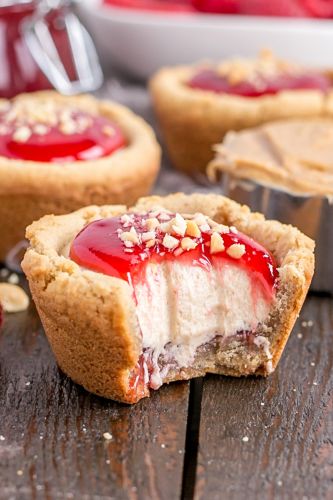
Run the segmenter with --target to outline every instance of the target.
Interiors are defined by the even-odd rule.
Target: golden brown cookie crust
[[[204,174],[207,163],[213,158],[213,145],[220,142],[228,130],[238,130],[259,125],[272,120],[294,117],[310,117],[333,113],[333,91],[327,95],[317,90],[282,91],[274,95],[267,95],[257,98],[248,98],[234,95],[218,94],[213,92],[190,88],[186,83],[202,66],[201,65],[164,68],[157,72],[150,82],[150,89],[155,110],[170,158],[177,168],[189,174]]]
[[[48,213],[60,214],[75,210],[86,205],[112,203],[110,204],[125,203],[132,204],[141,196],[149,192],[156,178],[160,163],[160,148],[151,127],[142,119],[123,106],[107,101],[98,101],[94,97],[86,95],[71,97],[62,96],[52,91],[19,95],[16,100],[43,99],[49,99],[62,105],[70,104],[92,114],[101,114],[118,124],[128,141],[128,145],[109,156],[91,161],[81,161],[53,164],[28,161],[22,161],[0,157],[0,226],[3,230],[0,245],[0,261],[4,258],[11,246],[24,237],[25,227],[33,221]]]
[[[128,374],[135,366],[142,349],[142,343],[130,286],[125,281],[83,269],[64,255],[70,243],[82,227],[93,220],[128,212],[127,206],[106,206],[102,207],[88,207],[64,216],[46,216],[28,228],[26,233],[31,245],[26,253],[22,265],[29,282],[32,294],[52,348],[60,366],[67,375],[90,391],[117,400],[131,403],[149,394],[148,389],[135,397],[128,392]],[[248,208],[240,205],[222,196],[178,193],[164,197],[153,196],[141,199],[131,210],[148,210],[157,206],[179,213],[192,213],[201,212],[218,222],[234,226],[252,237],[272,252],[280,269],[280,281],[277,297],[267,322],[258,333],[269,340],[273,357],[270,364],[264,349],[258,349],[250,354],[244,346],[236,342],[225,352],[208,351],[198,355],[192,367],[169,373],[164,382],[189,378],[210,372],[237,376],[253,374],[268,374],[277,364],[294,323],[298,315],[311,281],[314,265],[314,242],[295,228],[273,221],[266,221],[262,215],[250,212]]]

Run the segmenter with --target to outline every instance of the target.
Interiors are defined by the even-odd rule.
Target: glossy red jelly
[[[220,75],[215,69],[203,69],[194,75],[186,84],[193,89],[198,89],[210,91],[217,93],[223,93],[247,97],[259,97],[265,95],[269,95],[276,94],[281,91],[288,90],[303,90],[310,89],[325,92],[331,89],[331,81],[326,75],[319,73],[315,73],[297,74],[293,75],[289,74],[282,74],[270,79],[260,79],[260,85],[256,85],[248,81],[242,81],[236,84],[231,84],[227,77]]]
[[[150,261],[159,262],[167,259],[172,260],[176,259],[185,264],[202,267],[208,270],[218,261],[227,262],[242,266],[253,273],[256,279],[260,281],[267,292],[271,296],[275,286],[277,277],[277,272],[274,260],[271,254],[260,245],[242,233],[229,232],[222,235],[226,251],[220,252],[212,255],[209,248],[210,234],[202,232],[200,238],[193,238],[198,244],[196,248],[178,255],[177,250],[167,250],[162,243],[164,234],[160,229],[156,229],[156,242],[151,248],[147,248],[145,243],[136,244],[132,249],[126,248],[124,243],[118,235],[123,231],[127,231],[119,217],[114,217],[93,222],[88,225],[77,235],[72,244],[70,252],[70,258],[83,267],[131,282],[141,279],[144,275],[145,264]],[[234,243],[244,244],[245,252],[241,258],[236,259],[228,255],[227,250]],[[135,215],[134,220],[131,226],[135,227],[137,234],[142,234],[147,230],[144,224],[145,216]],[[180,236],[172,235],[181,241]]]
[[[5,133],[1,134],[0,147],[0,156],[4,156],[11,159],[16,159],[39,162],[69,162],[83,160],[92,160],[107,156],[126,145],[126,141],[119,127],[102,116],[94,116],[81,112],[77,112],[72,116],[78,123],[82,120],[89,120],[90,125],[83,130],[72,133],[63,133],[60,126],[46,126],[47,132],[40,134],[33,131],[42,125],[35,124],[21,125],[19,128],[16,123],[9,124],[0,118],[0,131],[3,126]],[[26,140],[16,140],[15,135],[20,127],[28,128],[31,134]]]

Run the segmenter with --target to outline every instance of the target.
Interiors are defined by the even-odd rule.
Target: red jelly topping
[[[126,141],[119,127],[104,117],[90,115],[81,111],[75,110],[64,120],[53,123],[33,123],[26,119],[22,120],[17,119],[9,120],[10,110],[0,114],[0,155],[12,159],[28,160],[38,162],[70,162],[80,160],[92,160],[107,156],[125,145]]]
[[[167,249],[163,243],[165,234],[159,227],[155,229],[155,241],[149,248],[141,235],[148,231],[145,222],[148,216],[132,215],[131,222],[122,222],[122,218],[116,217],[95,221],[86,226],[76,237],[71,245],[70,257],[77,263],[83,267],[131,282],[142,279],[146,263],[151,261],[158,262],[176,259],[185,264],[200,266],[209,271],[217,261],[236,264],[242,266],[251,271],[263,286],[267,293],[271,296],[276,283],[277,271],[272,255],[260,245],[242,233],[230,231],[222,234],[225,250],[211,255],[210,244],[212,231],[209,227],[205,233],[202,228],[201,236],[197,238],[191,238],[197,245],[195,249],[181,251],[181,241],[183,237],[173,233],[172,237],[179,241],[179,245],[173,249]],[[134,226],[140,242],[129,248],[121,238],[124,231],[128,231]],[[239,259],[228,254],[228,248],[234,244],[244,245],[245,251]],[[175,216],[171,214],[170,219]]]
[[[231,84],[227,77],[219,74],[215,69],[204,69],[195,74],[187,84],[191,88],[211,91],[218,93],[223,93],[237,95],[247,97],[259,97],[264,95],[275,94],[284,90],[298,90],[313,89],[325,92],[331,88],[331,83],[328,77],[321,73],[287,74],[283,74],[277,75],[271,78],[260,78],[258,83],[253,83],[249,81],[241,81],[235,84]]]

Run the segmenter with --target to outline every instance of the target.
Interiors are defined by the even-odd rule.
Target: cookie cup
[[[137,198],[149,192],[156,178],[160,163],[160,150],[151,127],[142,119],[123,106],[107,101],[99,101],[91,96],[85,95],[74,97],[65,97],[51,91],[32,94],[35,99],[49,99],[61,105],[69,105],[92,114],[99,114],[115,122],[121,129],[127,141],[127,145],[110,155],[95,160],[60,163],[52,163],[17,160],[0,157],[0,224],[2,235],[0,242],[0,261],[4,259],[9,249],[24,237],[25,229],[28,224],[46,214],[62,214],[90,204],[121,203],[134,203]],[[31,93],[17,96],[17,100],[31,100]],[[0,105],[6,101],[0,99]]]
[[[93,393],[115,400],[132,403],[150,394],[146,387],[142,392],[133,394],[130,390],[130,375],[137,364],[142,350],[142,340],[136,313],[136,308],[131,287],[126,281],[84,269],[68,258],[69,246],[79,231],[91,221],[128,212],[127,206],[91,206],[68,215],[58,216],[46,216],[31,225],[26,232],[31,245],[25,255],[22,266],[29,281],[30,289],[54,354],[61,369],[75,381]],[[309,287],[314,268],[313,242],[293,227],[283,225],[275,221],[266,221],[262,215],[250,212],[248,208],[219,195],[192,195],[176,194],[165,197],[150,197],[141,199],[132,210],[137,211],[148,210],[157,206],[176,212],[189,214],[200,212],[223,224],[233,225],[262,244],[273,253],[279,267],[278,291],[265,324],[260,325],[256,334],[267,339],[250,349],[242,342],[236,338],[222,351],[213,345],[197,353],[191,366],[170,370],[162,383],[202,376],[207,372],[236,376],[256,374],[267,375],[275,369]],[[269,358],[265,347],[269,342],[271,353]]]
[[[293,117],[306,117],[317,116],[327,113],[332,113],[333,107],[332,93],[327,95],[318,90],[304,90],[282,91],[274,95],[265,95],[261,97],[249,98],[235,95],[218,93],[191,88],[186,83],[200,67],[192,66],[162,68],[151,80],[150,87],[154,108],[166,146],[170,158],[175,167],[184,172],[201,180],[206,178],[205,173],[206,165],[214,156],[213,145],[221,141],[228,130],[238,130],[258,125],[272,120]]]

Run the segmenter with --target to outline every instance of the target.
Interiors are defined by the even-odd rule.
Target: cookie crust
[[[206,165],[213,157],[213,145],[220,142],[229,130],[238,130],[259,125],[274,120],[295,117],[313,117],[332,113],[333,105],[333,91],[326,94],[318,90],[294,90],[282,91],[274,95],[266,95],[255,98],[248,98],[240,96],[213,92],[190,88],[186,83],[203,65],[161,68],[151,80],[150,89],[154,107],[170,158],[176,168],[188,174],[201,177],[205,172]]]
[[[0,157],[0,226],[2,230],[0,245],[0,262],[4,258],[9,249],[23,237],[26,226],[47,213],[62,214],[90,204],[121,203],[133,204],[139,197],[149,192],[156,178],[160,163],[160,149],[151,127],[142,119],[123,106],[107,101],[99,101],[91,96],[85,95],[73,97],[66,97],[52,91],[47,91],[31,94],[21,94],[16,100],[43,99],[49,99],[61,105],[69,104],[92,114],[101,114],[118,124],[128,141],[128,145],[109,156],[94,160],[52,164],[39,162],[17,160]],[[1,106],[6,100],[0,100]]]
[[[127,206],[92,206],[64,216],[46,216],[31,225],[26,232],[31,244],[21,265],[29,281],[30,288],[48,338],[59,365],[67,375],[93,393],[116,400],[131,403],[149,395],[148,389],[137,395],[129,394],[129,373],[135,366],[142,349],[142,343],[130,286],[125,281],[81,268],[65,256],[69,245],[81,228],[91,221],[128,212]],[[257,333],[271,344],[272,360],[268,358],[264,345],[250,350],[236,340],[223,352],[215,346],[210,346],[197,354],[193,366],[169,373],[163,383],[191,378],[208,372],[238,376],[256,374],[266,375],[275,369],[304,300],[313,274],[314,262],[314,242],[295,228],[272,221],[266,221],[261,214],[251,213],[249,209],[219,195],[184,194],[180,193],[163,197],[154,196],[141,199],[131,210],[137,211],[150,209],[157,206],[181,213],[192,213],[201,212],[218,222],[235,226],[241,231],[255,239],[273,253],[279,267],[280,280],[277,296],[266,324],[262,325]]]

